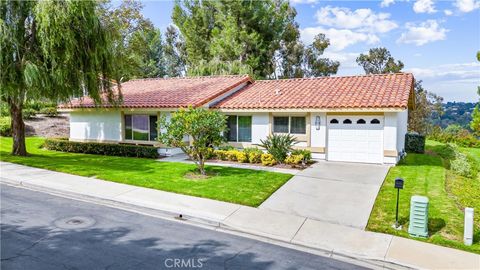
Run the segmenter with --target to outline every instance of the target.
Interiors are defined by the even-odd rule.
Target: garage
[[[327,159],[331,161],[361,162],[364,163],[383,163],[383,139],[384,119],[382,115],[358,115],[352,116],[344,115],[332,116],[327,116]]]

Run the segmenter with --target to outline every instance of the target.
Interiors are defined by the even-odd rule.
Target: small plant
[[[236,148],[230,145],[221,145],[223,146],[219,146],[218,149],[218,150],[222,150],[226,151],[231,150],[235,150]]]
[[[40,113],[45,114],[45,116],[50,117],[56,117],[58,114],[57,108],[55,107],[45,107],[40,110]]]
[[[239,162],[244,163],[248,162],[248,158],[245,152],[239,151],[236,154],[236,160]]]
[[[0,117],[0,136],[11,136],[12,134],[11,125],[11,121],[10,117]]]
[[[237,161],[237,153],[240,151],[236,150],[230,150],[226,151],[226,159],[229,161]]]
[[[33,109],[32,109],[26,108],[28,109],[23,109],[22,114],[23,118],[26,119],[30,119],[34,117],[35,117],[35,116],[37,112]]]
[[[224,150],[214,150],[214,155],[217,159],[221,160],[225,160],[227,159],[226,156],[226,151]]]
[[[297,143],[296,139],[290,134],[274,134],[268,136],[266,140],[261,140],[260,146],[266,149],[268,153],[272,155],[277,163],[283,163],[287,156],[290,151],[292,151],[292,147]]]
[[[311,161],[312,157],[311,151],[306,149],[296,149],[291,152],[291,155],[301,155],[303,156],[302,163],[304,165]]]
[[[261,155],[261,161],[262,165],[267,166],[272,166],[276,164],[277,163],[273,155],[266,153],[265,153]]]
[[[292,167],[296,167],[297,166],[301,163],[304,164],[304,156],[301,154],[292,154],[285,159],[285,163],[291,165]]]
[[[249,163],[261,163],[261,157],[263,153],[263,152],[260,151],[260,153],[256,152],[250,152],[248,155],[248,159]]]

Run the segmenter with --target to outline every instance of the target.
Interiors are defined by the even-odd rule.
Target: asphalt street
[[[316,255],[263,242],[173,221],[153,217],[91,203],[68,199],[30,190],[0,184],[1,220],[1,269],[224,269],[358,269],[362,267],[351,263]]]

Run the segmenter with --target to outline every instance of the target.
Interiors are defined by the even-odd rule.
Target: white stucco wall
[[[397,144],[398,146],[398,112],[385,112],[384,138],[384,151],[398,151]],[[394,164],[398,161],[398,157],[394,157],[386,156],[384,159],[384,163]]]
[[[404,151],[405,145],[405,134],[407,133],[408,129],[408,110],[404,110],[404,111],[397,113],[397,149],[398,153],[400,153]]]
[[[261,144],[260,140],[264,140],[269,134],[269,114],[267,113],[255,113],[253,114],[252,115],[252,144]]]
[[[326,125],[327,121],[326,117],[326,113],[312,113],[310,118],[311,132],[310,136],[311,140],[311,147],[326,147],[327,126]],[[317,115],[318,116],[320,117],[320,129],[318,130],[317,131],[315,123]]]
[[[82,141],[86,140],[95,141],[121,141],[121,115],[120,111],[88,111],[83,112],[79,111],[70,113],[70,139]]]

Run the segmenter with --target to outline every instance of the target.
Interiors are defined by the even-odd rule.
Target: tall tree
[[[371,48],[368,54],[361,54],[356,60],[358,65],[362,66],[366,74],[374,74],[395,73],[399,72],[403,69],[404,65],[401,61],[396,61],[391,55],[389,51],[385,48]]]
[[[25,125],[22,118],[22,109],[26,100],[45,98],[55,101],[67,101],[72,95],[80,96],[87,92],[98,104],[104,95],[110,102],[115,100],[114,92],[111,87],[111,79],[116,79],[112,58],[108,32],[97,17],[97,10],[98,4],[94,1],[0,1],[0,78],[1,100],[9,105],[12,124],[13,142],[12,154],[25,156],[27,153],[25,143]]]
[[[185,72],[185,51],[184,44],[180,37],[178,32],[175,26],[171,25],[166,28],[164,47],[163,47],[165,66],[165,72],[167,76],[172,77],[182,76]]]
[[[305,71],[309,77],[328,76],[332,74],[336,74],[340,63],[337,61],[333,61],[327,58],[322,58],[321,55],[323,55],[324,51],[330,44],[329,39],[326,38],[324,34],[318,34],[314,39],[313,43],[306,49],[305,54],[305,62],[306,66]]]
[[[414,86],[415,96],[415,109],[410,111],[408,117],[408,126],[409,130],[418,132],[421,134],[428,134],[430,131],[432,125],[430,120],[433,115],[441,116],[443,113],[443,98],[439,96],[424,89],[422,85],[422,81],[416,81]]]
[[[163,58],[161,44],[161,34],[159,30],[154,27],[153,23],[142,15],[143,4],[139,1],[133,0],[123,0],[119,6],[115,6],[109,1],[102,2],[100,12],[102,21],[110,31],[113,43],[113,52],[116,59],[116,69],[122,76],[124,81],[133,78],[152,77],[162,77],[166,74],[163,69],[164,64],[160,62]]]

